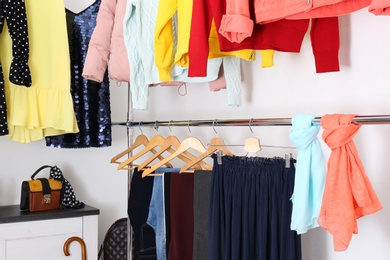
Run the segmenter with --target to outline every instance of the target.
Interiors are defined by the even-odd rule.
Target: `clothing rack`
[[[251,118],[253,119],[226,119],[204,120],[181,120],[177,121],[173,120],[169,121],[141,121],[137,122],[131,121],[115,123],[112,123],[112,125],[117,125],[131,127],[153,127],[157,128],[161,126],[185,126],[189,127],[198,126],[292,126],[292,118],[265,118],[257,119]],[[354,117],[354,122],[361,124],[390,124],[390,115],[358,115]],[[315,117],[313,121],[316,124],[320,124],[321,117]]]
[[[180,126],[192,127],[199,126],[250,126],[292,126],[292,118],[263,118],[257,119],[253,118],[249,119],[225,119],[203,120],[181,120],[159,121],[138,121],[140,122],[133,121],[133,111],[131,108],[131,99],[129,94],[128,98],[129,102],[127,121],[118,123],[112,122],[112,125],[127,126],[128,145],[129,147],[132,142],[133,135],[129,132],[129,128],[136,127],[152,127],[157,128],[161,126],[175,127]],[[358,115],[354,117],[354,121],[361,124],[390,124],[390,115]],[[132,230],[128,219],[128,249],[128,259],[132,260]],[[128,196],[130,191],[130,184],[132,176],[132,171],[128,170]],[[313,121],[316,124],[320,124],[321,117],[315,117]]]

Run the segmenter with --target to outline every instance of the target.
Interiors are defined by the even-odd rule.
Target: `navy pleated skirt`
[[[222,162],[220,165],[215,155],[212,175],[209,220],[209,260],[301,260],[301,236],[290,230],[292,203],[290,199],[293,192],[295,170],[292,158],[287,168],[285,158],[270,158],[227,156],[222,156]]]

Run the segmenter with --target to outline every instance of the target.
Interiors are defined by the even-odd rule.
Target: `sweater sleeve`
[[[111,38],[114,24],[116,0],[103,0],[101,3],[96,20],[96,26],[92,34],[91,39],[89,43],[86,58],[84,64],[83,72],[82,76],[87,79],[98,82],[102,82],[106,69],[107,69],[110,52]]]
[[[246,38],[251,36],[253,31],[254,24],[253,20],[250,19],[249,2],[248,0],[226,0],[226,14],[222,16],[221,25],[218,32],[230,41],[240,43]]]
[[[373,0],[370,5],[368,9],[369,12],[377,16],[380,15],[390,15],[390,4],[389,0]]]
[[[339,51],[339,36],[338,17],[330,17],[328,18],[318,18],[312,19],[312,24],[310,33],[313,52],[315,58],[316,72],[319,73],[332,72],[336,72],[340,70],[339,65],[338,53]]]
[[[226,87],[228,100],[228,105],[237,107],[241,106],[241,79],[240,58],[232,56],[228,57],[223,57],[223,66],[225,74],[226,83]]]
[[[274,59],[273,59],[275,51],[271,49],[268,49],[264,50],[259,50],[262,59],[261,62],[261,67],[264,68],[269,68],[274,66]]]
[[[158,11],[156,21],[154,43],[154,60],[156,65],[158,69],[159,75],[161,81],[171,81],[170,71],[173,65],[174,59],[174,43],[172,23],[172,19],[174,14],[177,9],[177,4],[176,0],[159,0]]]
[[[214,0],[193,0],[193,6],[191,28],[190,34],[189,49],[189,60],[188,77],[202,77],[207,76],[207,63],[209,52],[209,37],[211,28],[212,18],[210,1]]]

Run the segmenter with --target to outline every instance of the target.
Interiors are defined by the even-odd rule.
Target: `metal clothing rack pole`
[[[132,260],[133,258],[133,235],[132,237],[133,232],[129,217],[128,219],[127,217],[127,240],[128,238],[127,245],[127,258],[128,260]],[[130,87],[130,83],[128,83],[128,87],[127,91],[128,95],[127,99],[128,99],[127,115],[126,120],[129,121],[133,120],[134,116],[132,106],[132,101]],[[133,142],[133,129],[127,128],[127,147],[130,147]],[[128,175],[127,198],[129,198],[130,194],[130,190],[131,182],[133,174],[133,170],[128,169]],[[132,152],[131,154],[128,154],[128,156],[132,156]]]
[[[136,122],[132,121],[116,123],[112,123],[112,125],[118,125],[130,127],[142,127],[179,126],[185,126],[189,127],[198,126],[291,126],[292,124],[291,118],[267,118],[257,119],[253,118],[251,119],[225,119],[203,120],[181,120],[177,121],[173,120],[169,121],[142,121]],[[390,115],[357,115],[354,119],[355,122],[362,124],[390,124]],[[321,117],[315,117],[314,123],[320,124]]]

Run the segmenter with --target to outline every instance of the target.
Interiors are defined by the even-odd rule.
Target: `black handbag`
[[[32,212],[47,210],[59,209],[61,205],[62,197],[62,183],[60,180],[56,180],[52,178],[40,178],[34,179],[37,174],[41,171],[46,168],[51,168],[51,166],[45,165],[34,172],[32,176],[31,175],[31,180],[27,180],[22,182],[21,190],[20,209],[23,210],[28,210]]]
[[[85,207],[84,203],[76,199],[72,186],[64,177],[61,170],[56,166],[44,165],[34,172],[30,180],[24,181],[22,183],[20,205],[20,210],[28,210],[32,212],[37,211],[65,208],[70,208],[77,209]],[[40,178],[34,179],[39,172],[46,168],[50,168],[49,178]]]

